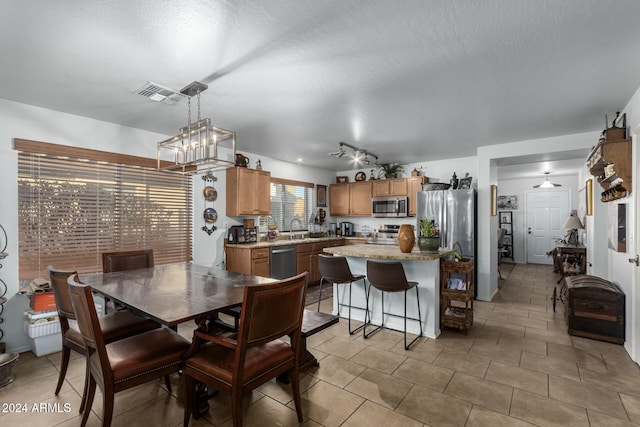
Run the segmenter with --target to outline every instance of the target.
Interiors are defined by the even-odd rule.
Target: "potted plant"
[[[396,163],[382,163],[377,165],[378,169],[379,169],[379,173],[378,177],[383,176],[385,179],[398,177],[398,174],[404,172],[404,166],[400,164]]]
[[[419,220],[418,225],[420,231],[420,235],[418,238],[418,245],[421,251],[428,252],[438,252],[440,241],[439,230],[435,222],[427,218],[423,218]]]

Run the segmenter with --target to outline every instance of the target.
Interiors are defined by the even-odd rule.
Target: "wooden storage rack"
[[[473,306],[475,279],[474,262],[472,258],[463,258],[457,262],[441,260],[440,283],[440,321],[441,327],[447,327],[460,329],[466,334],[469,328],[473,323]],[[454,276],[463,276],[467,284],[466,290],[461,290],[447,289],[447,281]]]
[[[601,140],[592,150],[587,159],[587,166],[591,175],[595,176],[597,180],[604,190],[601,194],[601,201],[607,202],[626,197],[632,190],[632,156],[631,139],[620,139],[616,140]],[[606,176],[605,168],[612,163],[615,171],[612,175]],[[619,184],[612,185],[619,178],[623,181]]]

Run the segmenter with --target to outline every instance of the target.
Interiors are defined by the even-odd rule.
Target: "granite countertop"
[[[247,243],[231,244],[227,243],[224,245],[229,246],[247,248],[254,248],[278,246],[297,244],[301,244],[319,242],[325,242],[341,240],[345,239],[354,240],[365,240],[365,237],[350,237],[334,236],[330,237],[325,237],[313,238],[295,239],[291,240],[289,239],[267,240],[254,243]]]
[[[324,249],[325,252],[339,255],[363,258],[372,258],[398,260],[410,260],[424,261],[437,260],[452,254],[451,250],[442,249],[437,253],[433,253],[421,252],[416,246],[411,253],[405,253],[401,252],[398,246],[392,245],[366,244],[351,245],[332,247]]]

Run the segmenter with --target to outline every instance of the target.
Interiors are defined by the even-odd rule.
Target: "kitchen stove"
[[[389,224],[381,224],[377,231],[377,240],[371,243],[379,244],[392,245],[398,245],[398,231],[401,225]]]

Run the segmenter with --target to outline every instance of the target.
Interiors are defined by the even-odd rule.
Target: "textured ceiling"
[[[195,80],[210,85],[202,95],[202,116],[210,117],[215,125],[238,132],[238,149],[289,161],[301,158],[305,164],[339,170],[348,169],[346,160],[327,156],[341,140],[377,154],[382,162],[409,162],[475,155],[479,146],[604,129],[604,114],[614,117],[640,85],[640,0],[391,0],[189,1],[115,0],[93,1],[3,0],[0,18],[1,98],[171,135],[186,124],[186,101],[170,107],[132,93],[148,81],[178,90]]]

